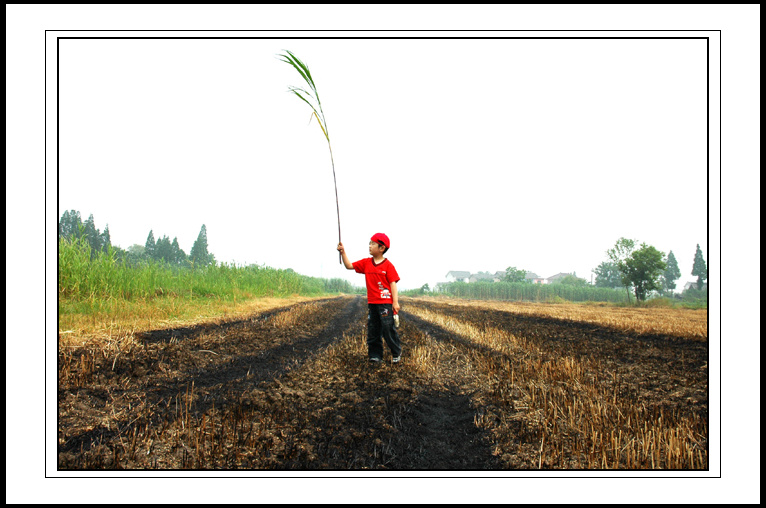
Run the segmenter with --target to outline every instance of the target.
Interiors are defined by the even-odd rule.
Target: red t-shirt
[[[391,283],[397,283],[400,279],[394,266],[388,259],[384,259],[381,263],[376,265],[372,257],[362,259],[353,263],[352,264],[356,272],[365,274],[367,290],[368,303],[372,304],[393,303],[391,291]]]

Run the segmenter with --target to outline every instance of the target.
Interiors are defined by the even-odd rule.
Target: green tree
[[[623,273],[623,280],[627,280],[633,285],[635,294],[637,301],[644,301],[651,290],[652,291],[661,288],[660,278],[667,266],[663,260],[664,253],[651,246],[642,243],[640,249],[633,251],[629,257],[625,259],[621,270]]]
[[[503,282],[525,282],[525,279],[527,271],[523,269],[518,269],[514,267],[508,267],[503,278]]]
[[[171,263],[173,259],[173,255],[171,243],[167,235],[163,235],[156,243],[154,255],[155,259],[163,261],[167,263]]]
[[[187,258],[186,254],[180,247],[176,236],[174,239],[171,245],[171,249],[173,258],[173,263],[177,265],[181,265],[185,262]]]
[[[73,210],[63,212],[59,225],[59,238],[79,238],[82,222],[80,212]]]
[[[144,246],[145,247],[144,252],[145,256],[151,259],[155,259],[155,255],[156,243],[155,238],[153,234],[153,230],[150,231]]]
[[[100,241],[101,245],[101,250],[106,253],[111,245],[111,241],[109,229],[107,224],[104,231],[101,235]]]
[[[93,214],[90,214],[88,219],[84,222],[84,234],[91,248],[91,259],[101,250],[101,235],[99,230],[95,227],[95,223]]]
[[[693,267],[691,274],[697,276],[697,289],[702,291],[703,287],[703,281],[707,280],[708,276],[706,263],[701,250],[699,244],[697,244]]]
[[[616,264],[613,262],[604,261],[593,271],[596,275],[595,282],[595,287],[606,288],[619,288],[623,286],[622,281],[622,275]]]
[[[206,266],[214,262],[214,257],[208,251],[208,247],[206,227],[203,223],[197,239],[193,245],[190,254],[190,259],[195,266]]]
[[[669,293],[677,287],[675,282],[681,275],[676,259],[672,251],[670,251],[665,261],[666,263],[666,267],[661,279],[662,288],[664,292]]]
[[[587,280],[580,278],[573,274],[569,274],[561,278],[559,281],[560,284],[579,287],[584,287],[588,285]]]
[[[145,246],[137,244],[132,244],[127,250],[126,259],[130,262],[134,264],[138,264],[141,260],[145,259]]]
[[[628,298],[630,301],[630,293],[631,283],[630,279],[626,277],[626,271],[625,262],[631,255],[634,250],[635,250],[637,241],[632,239],[628,239],[621,237],[616,243],[614,247],[607,251],[607,255],[620,272],[621,274],[621,284],[625,287]]]

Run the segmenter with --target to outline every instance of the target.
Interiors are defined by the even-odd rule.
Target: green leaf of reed
[[[338,216],[338,241],[341,242],[341,234],[337,186],[332,149],[326,122],[317,90],[310,72],[307,65],[297,58],[293,53],[288,50],[284,50],[286,54],[282,54],[278,55],[281,61],[289,64],[297,71],[308,85],[313,93],[313,96],[307,91],[301,88],[293,86],[288,87],[288,90],[297,96],[311,107],[323,133],[327,139],[333,170],[333,177],[335,186],[336,202],[336,208]],[[305,97],[300,94],[304,94],[308,97],[316,101],[317,108]],[[342,265],[342,257],[339,252],[339,261]]]

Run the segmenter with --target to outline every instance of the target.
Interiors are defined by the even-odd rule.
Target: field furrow
[[[476,395],[482,397],[483,409],[480,420],[493,434],[507,467],[524,467],[518,460],[524,455],[529,463],[530,446],[537,448],[537,467],[588,469],[639,468],[691,469],[707,467],[707,343],[692,338],[639,334],[627,329],[622,333],[613,328],[603,328],[566,319],[538,316],[532,319],[527,315],[455,305],[437,305],[409,301],[408,310],[426,328],[483,359],[485,380],[484,389]]]
[[[362,313],[359,300],[332,299],[299,304],[257,315],[244,320],[144,333],[117,349],[101,350],[94,347],[62,350],[59,355],[59,467],[123,467],[122,461],[131,448],[125,438],[143,432],[144,441],[155,441],[158,428],[164,432],[174,425],[185,428],[192,419],[201,417],[210,409],[223,406],[257,384],[273,381],[324,349],[339,336],[353,315]],[[156,467],[176,467],[176,463],[171,460]],[[131,467],[148,467],[145,462]]]
[[[609,314],[602,323],[592,314],[579,321],[575,309],[555,309],[566,314],[518,312],[508,309],[403,298],[401,335],[404,348],[402,363],[368,364],[366,350],[366,302],[357,296],[307,302],[229,322],[145,333],[115,348],[64,349],[59,356],[59,469],[242,469],[321,470],[377,469],[402,470],[591,469],[707,469],[707,341],[700,338],[696,325],[675,327],[672,333],[657,333],[657,324],[642,328],[635,320],[623,327]],[[680,323],[698,319],[683,314],[671,317]]]

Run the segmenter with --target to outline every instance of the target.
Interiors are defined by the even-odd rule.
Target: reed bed
[[[303,276],[290,270],[280,270],[252,265],[245,267],[223,264],[196,269],[175,267],[154,261],[134,264],[117,259],[114,251],[91,254],[90,247],[85,240],[62,239],[59,243],[58,299],[59,343],[65,347],[76,347],[95,342],[111,343],[147,330],[187,326],[209,320],[234,318],[271,308],[354,290],[347,282],[339,279],[324,280]]]
[[[596,301],[601,302],[624,303],[629,301],[627,293],[623,290],[608,288],[600,288],[589,286],[575,286],[563,284],[533,284],[522,282],[504,282],[479,282],[475,283],[457,282],[452,282],[441,287],[440,293],[461,299],[496,300],[505,300],[535,302],[563,301],[579,302]]]
[[[59,302],[77,302],[81,304],[98,305],[102,302],[114,299],[129,301],[137,299],[150,299],[171,296],[193,298],[223,298],[231,300],[292,295],[319,295],[333,291],[343,291],[352,292],[353,288],[338,279],[327,280],[304,276],[290,270],[281,270],[256,265],[242,266],[223,263],[197,268],[181,268],[154,261],[147,261],[136,264],[118,260],[115,251],[99,252],[92,256],[90,247],[84,239],[61,239],[59,243],[58,280]]]

